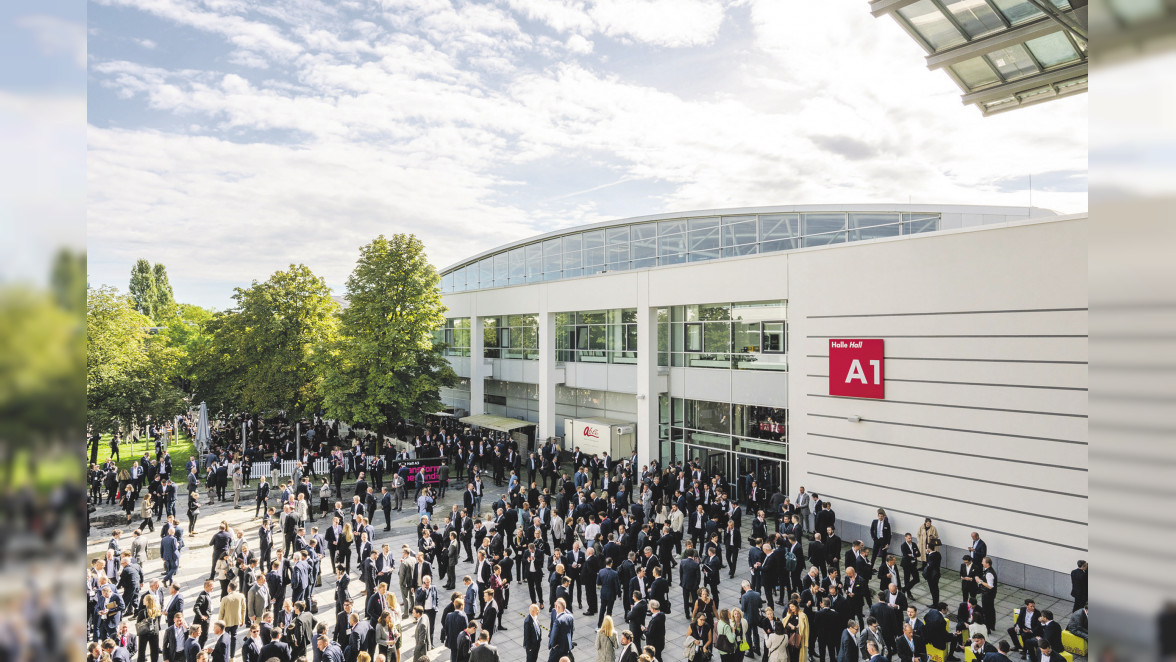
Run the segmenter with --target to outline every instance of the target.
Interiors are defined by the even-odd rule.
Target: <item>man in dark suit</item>
[[[459,597],[452,602],[453,609],[446,614],[442,621],[442,633],[445,646],[452,651],[456,648],[458,639],[460,635],[465,628],[469,621],[464,610],[464,599]]]
[[[1088,601],[1088,563],[1084,560],[1079,560],[1075,569],[1071,571],[1071,578],[1072,586],[1071,595],[1074,599],[1074,604],[1071,613],[1077,612],[1085,607]]]
[[[857,635],[859,630],[859,626],[856,620],[848,620],[846,629],[842,631],[837,656],[837,662],[858,662],[860,658],[860,654],[857,641]]]
[[[707,553],[707,557],[703,563],[702,568],[704,581],[707,585],[709,592],[717,608],[719,605],[719,596],[718,587],[721,576],[722,561],[718,553],[718,549],[713,546],[708,548]]]
[[[699,563],[693,555],[683,557],[679,563],[679,581],[683,596],[683,608],[685,613],[690,613],[693,607],[697,591],[700,586],[702,577]]]
[[[360,652],[367,652],[370,647],[374,647],[375,640],[374,631],[369,622],[359,618],[358,614],[352,613],[349,618],[351,630],[344,656],[347,662],[355,662]]]
[[[921,636],[915,633],[911,625],[904,623],[902,627],[902,634],[894,640],[894,649],[899,658],[900,662],[921,662],[925,654],[925,646]]]
[[[645,628],[645,634],[647,645],[655,648],[657,660],[663,659],[663,651],[665,647],[666,625],[666,617],[659,609],[660,605],[656,600],[652,600],[649,604],[651,614],[648,623]]]
[[[184,662],[184,648],[188,635],[188,631],[184,624],[182,612],[173,615],[169,620],[172,624],[164,634],[162,655],[164,662]]]
[[[760,615],[763,604],[762,598],[759,592],[753,589],[751,582],[744,579],[741,584],[741,594],[739,604],[740,609],[744,614],[748,622],[748,639],[750,648],[749,652],[755,655],[760,655],[760,640],[759,635]]]
[[[1010,649],[1010,645],[1006,640],[1002,640],[997,644],[998,652],[993,653],[991,652],[985,654],[981,661],[982,662],[1010,662],[1008,655]]]
[[[629,630],[621,631],[619,638],[621,646],[618,658],[618,662],[637,662],[639,657],[639,649],[634,642],[634,633]]]
[[[169,534],[162,537],[160,545],[160,554],[163,562],[165,573],[163,580],[164,585],[171,585],[173,576],[178,569],[180,558],[180,548],[178,539],[172,535]]]
[[[877,558],[882,557],[882,553],[888,550],[892,535],[891,526],[884,510],[879,509],[877,519],[871,523],[870,532],[873,543],[873,547],[871,557],[871,567]]]
[[[292,662],[291,652],[288,644],[280,640],[282,632],[281,628],[274,628],[269,631],[269,642],[262,646],[260,655],[260,659],[264,662],[269,662],[270,658],[275,658],[281,662]]]
[[[739,550],[742,548],[742,537],[740,531],[733,520],[729,520],[726,529],[723,533],[722,541],[726,556],[726,561],[729,568],[729,578],[734,578],[737,566]]]
[[[201,626],[197,625],[192,625],[189,630],[189,635],[184,644],[184,648],[185,662],[196,662],[198,655],[202,649],[199,640],[203,634]],[[283,662],[290,662],[288,655]]]
[[[112,662],[132,662],[131,654],[127,647],[120,646],[116,640],[108,639],[101,644],[104,652],[110,655]]]
[[[830,598],[826,597],[821,599],[821,608],[815,613],[815,617],[810,623],[810,627],[815,630],[819,660],[824,662],[828,651],[830,662],[835,662],[838,654],[838,646],[847,621],[832,608]]]
[[[588,608],[583,615],[595,615],[598,610],[598,597],[596,579],[603,566],[602,556],[595,554],[594,548],[589,546],[585,553],[585,558],[581,572],[581,584],[585,591],[588,604]]]
[[[212,549],[212,565],[208,579],[213,579],[215,575],[215,568],[216,562],[220,560],[224,553],[232,542],[232,536],[226,531],[226,525],[222,523],[218,526],[218,530],[213,536],[210,541],[210,545]]]
[[[1059,623],[1054,620],[1054,616],[1051,610],[1042,610],[1040,617],[1041,633],[1041,638],[1049,642],[1053,651],[1058,651],[1059,653],[1064,650],[1062,639],[1062,629]]]
[[[467,623],[466,628],[458,634],[455,647],[451,649],[452,662],[468,662],[470,653],[478,630],[478,626],[477,622],[472,620]]]
[[[598,616],[598,628],[600,627],[606,614],[612,616],[614,606],[617,598],[622,590],[618,574],[613,568],[613,559],[608,557],[605,561],[605,567],[598,572],[596,583],[600,591],[600,608]]]
[[[887,592],[878,592],[878,601],[871,606],[869,613],[877,622],[882,633],[884,640],[888,646],[893,642],[900,632],[899,625],[900,620],[897,609],[887,602]]]
[[[315,655],[316,662],[345,662],[345,658],[343,650],[337,644],[333,642],[324,634],[320,634],[316,638],[315,646],[318,652]]]
[[[970,647],[974,658],[982,660],[988,653],[992,653],[999,652],[997,648],[986,641],[986,637],[981,633],[972,634]]]
[[[856,618],[860,626],[862,622],[862,609],[870,593],[864,579],[856,573],[856,569],[851,566],[846,568],[846,574],[843,580],[842,591],[846,600],[849,613]]]
[[[342,609],[337,612],[335,626],[333,632],[333,640],[345,648],[349,644],[351,630],[350,617],[353,612],[353,604],[351,600],[347,600],[342,603]]]
[[[209,662],[230,662],[230,639],[225,630],[225,625],[223,621],[218,620],[213,625],[213,630],[212,635],[215,639],[212,648],[212,653],[209,657]]]
[[[542,642],[542,631],[539,619],[540,610],[538,605],[532,603],[529,608],[528,615],[525,617],[523,625],[523,639],[524,649],[526,653],[526,662],[537,662]]]
[[[639,650],[642,645],[642,633],[645,627],[649,611],[648,606],[648,601],[637,592],[633,592],[632,597],[633,604],[626,617],[626,619],[634,636],[634,644]]]
[[[970,533],[972,544],[968,549],[969,552],[973,560],[977,563],[981,563],[988,555],[987,547],[986,543],[982,540],[977,532]]]
[[[940,602],[927,611],[924,617],[924,629],[926,643],[938,649],[943,651],[947,660],[955,660],[954,650],[958,647],[959,636],[953,637],[949,636],[947,620],[948,606],[946,602]]]
[[[499,625],[499,610],[495,598],[495,592],[493,588],[483,591],[483,598],[484,606],[480,618],[484,633],[488,633],[491,638]]]
[[[822,529],[817,529],[813,536],[813,540],[808,547],[808,557],[811,563],[818,568],[822,576],[827,574],[827,553],[823,541]]]
[[[974,557],[964,554],[959,572],[961,581],[962,600],[966,602],[970,598],[975,598],[978,594],[978,587],[975,580],[979,577],[980,570],[979,564],[974,561]]]
[[[499,657],[497,648],[489,643],[488,631],[483,630],[479,635],[478,643],[471,649],[469,662],[499,662]]]
[[[1012,642],[1012,650],[1022,650],[1022,660],[1025,656],[1025,651],[1031,651],[1035,646],[1037,637],[1042,636],[1042,623],[1038,620],[1041,615],[1036,609],[1034,600],[1026,599],[1023,606],[1018,612],[1013,625],[1007,631]]]

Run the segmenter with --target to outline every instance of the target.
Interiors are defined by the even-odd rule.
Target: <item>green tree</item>
[[[0,445],[8,449],[30,447],[43,442],[57,442],[77,434],[84,416],[82,408],[82,366],[84,362],[85,346],[80,323],[80,312],[73,314],[63,309],[47,294],[21,288],[0,288]]]
[[[191,393],[194,388],[194,357],[198,355],[199,347],[210,342],[210,335],[206,327],[214,316],[213,312],[191,304],[175,304],[176,313],[166,324],[166,328],[160,331],[160,335],[167,339],[168,344],[180,352],[175,368],[174,380],[176,385],[186,393]]]
[[[88,289],[86,327],[88,344],[86,358],[86,389],[89,423],[98,431],[126,429],[145,424],[149,418],[167,419],[184,410],[183,393],[171,382],[181,351],[169,346],[166,338],[149,334],[150,320],[136,309],[131,298],[110,287]]]
[[[322,379],[324,407],[328,417],[372,424],[385,431],[401,418],[420,420],[423,415],[441,408],[439,389],[457,383],[457,377],[440,353],[441,346],[434,343],[432,332],[443,324],[445,309],[441,302],[438,276],[425,255],[423,243],[413,235],[396,234],[389,239],[381,235],[361,249],[361,255],[347,283],[347,306],[341,316],[340,337],[318,356]]]
[[[80,321],[81,315],[86,305],[86,253],[74,254],[65,248],[57,254],[52,267],[50,277],[50,284],[53,295],[60,308],[76,315],[76,319]]]
[[[128,290],[135,309],[150,320],[154,321],[156,314],[156,304],[158,296],[155,279],[155,275],[150,263],[145,259],[139,259],[132,269]]]
[[[155,287],[155,314],[153,318],[158,324],[169,323],[178,313],[173,291],[168,278],[165,265],[158,263],[154,263],[152,271]]]
[[[301,263],[275,273],[263,283],[253,282],[248,289],[237,288],[234,296],[237,306],[207,323],[213,337],[207,344],[196,347],[194,374],[197,384],[197,399],[254,411],[286,410],[298,415],[314,412],[321,406],[319,377],[313,366],[314,355],[319,348],[335,340],[338,328],[337,305],[326,282]]]

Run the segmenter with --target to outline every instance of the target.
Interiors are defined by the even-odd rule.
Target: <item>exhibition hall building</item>
[[[883,204],[779,206],[697,211],[630,218],[559,230],[495,248],[441,270],[447,322],[438,336],[461,382],[441,393],[448,413],[494,429],[523,429],[533,438],[626,458],[636,451],[639,465],[694,460],[727,477],[738,497],[745,486],[736,476],[754,474],[762,487],[795,496],[800,486],[834,503],[843,539],[867,539],[878,508],[885,508],[897,533],[916,530],[926,516],[936,522],[950,568],[966,553],[973,530],[982,534],[1006,583],[1049,595],[1068,596],[1074,560],[1086,557],[1088,529],[1087,214],[1062,215],[1040,208],[959,205]]]

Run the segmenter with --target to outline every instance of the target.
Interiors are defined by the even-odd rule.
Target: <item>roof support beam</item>
[[[1072,10],[1069,12],[1060,11],[1057,7],[1047,0],[1026,0],[1028,1],[1052,19],[1080,37],[1084,41],[1088,40],[1087,29],[1071,16]]]
[[[895,12],[900,9],[915,3],[919,0],[871,0],[870,11],[874,17],[878,17]]]
[[[1020,79],[974,92],[962,95],[962,101],[966,104],[977,104],[995,101],[1013,94],[1024,92],[1039,87],[1050,84],[1055,84],[1087,74],[1088,69],[1086,60],[1066,67]]]
[[[1010,29],[997,32],[942,52],[927,56],[926,61],[929,69],[935,70],[986,54],[1014,44],[1034,39],[1061,30],[1058,24],[1050,18],[1043,17],[1030,23]]]

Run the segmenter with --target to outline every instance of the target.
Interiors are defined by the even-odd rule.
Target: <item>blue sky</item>
[[[85,248],[86,58],[86,11],[85,2],[48,0],[37,2],[16,1],[0,3],[0,89],[0,181],[0,282],[45,283],[51,256],[63,245],[79,250]]]
[[[380,233],[413,232],[422,238],[438,268],[505,242],[581,223],[661,212],[767,204],[902,201],[1026,205],[1028,173],[1034,173],[1034,204],[1068,212],[1086,209],[1086,95],[988,118],[959,102],[959,91],[945,75],[926,70],[921,50],[891,19],[872,19],[864,0],[815,3],[790,0],[405,0],[321,2],[314,0],[96,0],[89,4],[87,209],[91,281],[125,287],[131,266],[139,256],[166,264],[179,300],[225,309],[233,289],[294,262],[306,263],[340,293],[361,245]]]

